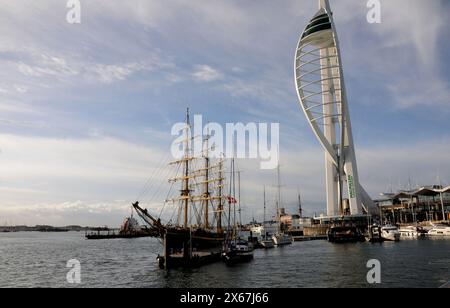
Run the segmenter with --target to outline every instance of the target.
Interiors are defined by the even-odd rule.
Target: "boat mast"
[[[232,167],[233,183],[233,201],[234,199],[233,214],[234,218],[233,219],[233,234],[234,240],[236,237],[236,221],[237,223],[236,216],[236,201],[237,203],[236,196],[236,192],[235,173],[235,161],[233,157],[232,162],[233,169]]]
[[[447,221],[447,217],[445,215],[445,210],[443,196],[443,189],[444,189],[442,185],[441,179],[438,171],[438,177],[437,175],[440,191],[439,195],[440,195],[441,208],[442,212],[443,222],[445,222]]]
[[[238,179],[238,202],[239,206],[238,210],[239,216],[239,225],[242,226],[241,209],[241,183],[240,179],[241,171],[237,171]]]
[[[187,108],[186,117],[185,146],[184,169],[184,177],[182,193],[184,206],[184,227],[187,228],[188,226],[188,219],[189,197],[189,192],[190,194],[189,187],[189,151],[190,131],[190,127],[189,108]]]
[[[277,216],[277,223],[278,233],[281,233],[281,217],[280,213],[281,201],[281,193],[280,174],[280,165],[278,162],[277,169],[277,183],[278,196],[276,204]]]
[[[219,202],[218,206],[217,225],[217,231],[220,235],[223,232],[222,225],[223,202],[222,196],[223,192],[223,160],[219,160],[219,181],[218,186],[219,184],[218,198],[218,202]]]
[[[210,166],[209,155],[209,132],[205,139],[205,147],[206,147],[204,155],[205,161],[205,174],[204,195],[203,197],[204,201],[204,221],[205,229],[209,229],[209,210],[208,212],[210,198],[209,187],[209,170]]]
[[[228,220],[227,233],[227,237],[230,241],[231,237],[231,214],[232,192],[232,188],[233,170],[233,158],[230,162],[230,169],[231,169],[229,190],[228,201]]]
[[[266,237],[265,223],[266,221],[266,191],[265,186],[264,184],[263,195],[263,203],[264,207],[263,218],[263,224],[264,236],[264,240]]]

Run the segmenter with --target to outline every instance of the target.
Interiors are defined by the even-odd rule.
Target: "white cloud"
[[[339,26],[339,30],[344,57],[345,73],[355,80],[361,80],[359,84],[354,86],[362,92],[376,93],[376,97],[372,99],[368,96],[363,100],[370,100],[377,104],[382,104],[384,109],[388,106],[395,111],[399,108],[404,109],[410,109],[423,106],[439,106],[443,112],[449,112],[450,86],[446,73],[442,71],[442,63],[446,63],[439,51],[440,47],[448,43],[448,37],[445,33],[447,20],[444,7],[447,5],[440,1],[427,2],[415,0],[382,1],[382,24],[376,24],[360,23],[363,16],[355,15],[355,11],[348,10],[350,4],[354,5],[353,1],[347,0],[341,5],[336,3],[335,17]],[[349,16],[354,19],[342,24],[341,21]]]
[[[18,85],[14,85],[15,90],[19,93],[26,93],[28,92],[28,88],[24,86]]]
[[[36,112],[33,107],[27,104],[25,104],[19,101],[7,99],[8,100],[1,100],[0,98],[0,111],[5,114],[8,113],[36,113]]]
[[[69,139],[37,138],[6,135],[0,135],[2,174],[0,178],[0,188],[4,201],[0,207],[0,215],[10,220],[17,220],[21,213],[27,213],[26,223],[72,224],[101,224],[119,222],[127,212],[130,204],[146,181],[150,191],[143,200],[145,205],[155,213],[159,213],[160,205],[165,198],[169,187],[165,184],[157,189],[171,174],[164,161],[168,162],[164,151],[155,147],[141,146],[111,138]],[[444,184],[449,184],[450,167],[447,163],[447,154],[450,150],[450,139],[438,139],[412,145],[381,146],[357,149],[357,155],[361,182],[374,198],[391,187],[395,189],[405,188],[410,177],[413,185],[435,184],[438,171]],[[323,162],[324,157],[322,149],[318,145],[310,147],[304,146],[299,150],[282,149],[281,158],[283,193],[283,204],[291,212],[296,210],[297,189],[301,189],[304,208],[309,215],[323,211],[325,207],[325,192]],[[255,160],[238,160],[237,165],[242,172],[242,200],[244,208],[243,219],[250,219],[253,213],[258,220],[262,214],[262,186],[267,186],[268,216],[272,213],[272,207],[275,194],[276,175],[274,170],[258,170],[259,162]],[[172,208],[163,213],[169,218]],[[157,191],[156,197],[151,195]],[[429,151],[423,149],[434,149]]]
[[[136,62],[123,65],[107,65],[99,64],[95,65],[92,69],[92,73],[97,77],[100,82],[107,83],[111,83],[117,80],[124,80],[131,75],[143,69],[143,66],[139,66]]]
[[[58,57],[42,54],[34,59],[35,64],[31,65],[26,64],[22,62],[17,63],[17,67],[19,71],[24,75],[28,77],[32,77],[53,76],[57,78],[66,77],[79,74],[79,73],[68,65],[65,59]]]
[[[197,65],[195,68],[194,72],[192,74],[193,78],[197,81],[206,82],[210,82],[218,80],[223,78],[223,75],[217,70],[207,65]]]

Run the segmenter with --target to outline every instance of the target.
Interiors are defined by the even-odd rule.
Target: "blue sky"
[[[99,224],[118,225],[147,179],[166,156],[171,142],[170,130],[173,124],[183,119],[186,106],[214,122],[279,122],[281,127],[281,157],[285,206],[294,210],[297,187],[301,189],[307,214],[324,210],[323,152],[311,131],[298,104],[293,79],[293,58],[298,38],[306,23],[317,10],[317,0],[241,1],[82,0],[82,23],[73,25],[66,22],[66,0],[12,1],[1,0],[0,23],[0,167],[0,223]],[[367,24],[367,1],[359,0],[331,1],[340,40],[361,182],[372,196],[388,189],[406,188],[410,177],[414,186],[436,182],[438,177],[445,184],[450,184],[448,156],[450,149],[450,73],[448,23],[449,2],[436,0],[428,1],[382,1],[382,24]],[[243,171],[243,200],[246,218],[261,215],[262,186],[275,184],[274,171],[259,171],[257,161],[239,162]],[[164,196],[156,194],[146,206],[157,209]]]

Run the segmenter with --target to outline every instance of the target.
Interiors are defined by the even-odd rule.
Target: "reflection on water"
[[[369,259],[378,259],[381,263],[382,287],[438,287],[450,279],[450,239],[437,239],[405,240],[398,243],[388,242],[380,244],[359,243],[355,244],[331,244],[325,241],[298,242],[290,246],[268,250],[257,250],[253,262],[232,267],[219,263],[196,269],[163,271],[157,268],[156,256],[162,250],[158,240],[149,238],[90,241],[84,240],[84,233],[42,233],[26,232],[0,234],[0,287],[72,287],[66,281],[66,262],[71,259],[78,259],[81,263],[81,287],[257,287],[367,287],[366,276],[368,270],[365,265]]]

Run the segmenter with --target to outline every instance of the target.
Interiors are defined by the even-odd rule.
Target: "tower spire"
[[[300,104],[311,127],[325,151],[325,158],[327,209],[327,215],[332,216],[340,215],[348,211],[353,215],[362,214],[364,205],[367,212],[369,207],[374,208],[373,202],[370,197],[360,185],[359,180],[346,91],[343,72],[341,55],[336,30],[330,8],[329,0],[319,0],[319,12],[314,15],[306,27],[300,38],[295,57],[295,71],[296,77],[295,81]],[[344,209],[344,204],[349,206]]]
[[[328,12],[330,8],[330,6],[329,1],[327,0],[319,0],[319,9],[323,8],[327,10]]]

